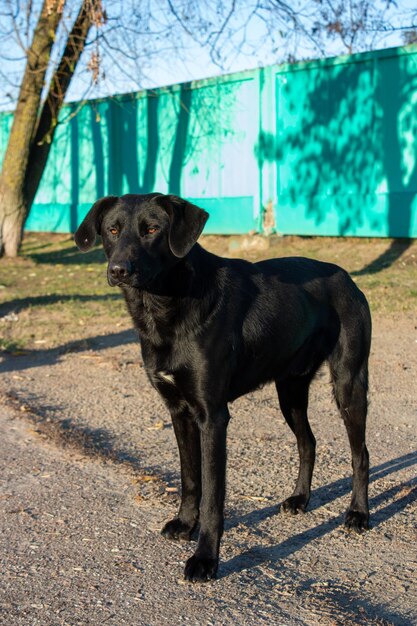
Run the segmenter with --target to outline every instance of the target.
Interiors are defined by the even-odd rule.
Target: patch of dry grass
[[[20,258],[13,260],[4,258],[0,262],[0,348],[15,352],[26,349],[49,348],[101,334],[116,332],[131,327],[119,290],[108,287],[104,255],[99,246],[83,255],[74,246],[72,237],[68,235],[32,234],[26,236]],[[263,238],[206,236],[202,238],[202,244],[213,252],[226,256],[241,256],[253,261],[276,256],[306,256],[336,263],[346,268],[369,299],[373,312],[384,315],[415,311],[417,307],[417,241],[405,241],[337,238],[270,237],[266,242]]]

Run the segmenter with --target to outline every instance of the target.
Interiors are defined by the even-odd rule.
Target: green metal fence
[[[274,66],[221,77],[104,99],[66,105],[62,112],[45,172],[26,226],[28,230],[73,232],[93,202],[102,195],[158,191],[176,193],[192,200],[210,212],[205,233],[231,234],[262,230],[264,209],[273,206],[276,231],[285,234],[417,237],[417,46],[399,48],[305,63]],[[11,114],[0,114],[0,160],[4,152],[12,118]]]

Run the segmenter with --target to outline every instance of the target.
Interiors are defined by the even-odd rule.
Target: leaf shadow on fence
[[[290,72],[280,84],[278,78],[277,107],[277,135],[261,131],[256,149],[261,166],[264,161],[274,162],[277,168],[278,182],[278,222],[291,223],[291,213],[303,207],[305,219],[319,226],[329,220],[336,224],[339,235],[356,235],[364,225],[372,232],[385,233],[390,237],[411,237],[413,206],[417,190],[417,124],[415,120],[413,99],[417,89],[417,80],[412,57],[394,53],[391,59],[376,63],[359,63],[351,62],[321,65],[306,72]],[[399,244],[395,242],[372,264],[360,270],[359,274],[377,272],[398,259],[413,241],[408,239]]]
[[[85,143],[87,148],[92,143],[93,164],[91,174],[95,182],[95,196],[92,201],[107,194],[120,196],[126,193],[144,194],[154,190],[161,145],[170,157],[170,161],[167,184],[170,192],[180,194],[182,170],[186,158],[190,112],[192,103],[192,93],[191,83],[182,83],[179,90],[169,89],[164,92],[160,90],[149,90],[144,94],[132,94],[114,98],[102,103],[92,102],[89,106],[89,131],[80,143],[79,120],[76,115],[71,122],[72,154],[71,165],[72,221],[72,230],[75,230],[79,222],[78,208],[79,202],[79,189],[84,187],[89,181],[80,177],[80,171],[87,169],[80,161],[80,151]],[[164,129],[164,119],[167,115],[167,99],[171,98],[171,105],[169,109],[170,127],[175,129],[169,144]]]

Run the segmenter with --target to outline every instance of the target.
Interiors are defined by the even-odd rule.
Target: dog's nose
[[[132,271],[132,267],[130,261],[120,261],[118,262],[111,262],[109,265],[109,273],[112,278],[116,281],[122,282],[131,275]]]

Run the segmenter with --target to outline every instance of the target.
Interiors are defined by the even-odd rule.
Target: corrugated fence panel
[[[300,234],[319,234],[358,235],[367,233],[382,234],[375,227],[375,168],[377,164],[374,125],[374,63],[370,61],[366,63],[350,63],[276,74],[277,102],[277,121],[279,129],[276,145],[276,158],[278,170],[278,228],[284,232],[290,233],[300,230]]]
[[[312,62],[277,66],[106,99],[66,105],[62,111],[45,172],[26,226],[28,230],[73,232],[95,200],[107,194],[169,192],[184,196],[208,210],[211,215],[204,232],[222,234],[245,233],[262,229],[262,214],[267,205],[274,208],[276,230],[282,234],[416,237],[417,230],[417,47],[400,48]],[[0,162],[4,154],[13,115],[2,113],[0,117]]]
[[[385,51],[313,63],[276,71],[276,95],[277,137],[264,138],[263,143],[269,150],[268,158],[275,160],[277,171],[276,213],[278,230],[285,234],[375,236],[407,237],[417,236],[417,214],[416,209],[417,175],[416,141],[417,137],[416,107],[417,103],[417,54],[414,48]]]
[[[13,119],[12,113],[0,113],[0,164],[2,163],[6,149],[8,137],[9,135]]]
[[[35,200],[26,223],[26,230],[61,232],[71,232],[74,224],[72,205],[73,197],[73,162],[72,153],[73,145],[77,140],[71,125],[67,122],[58,125],[45,170]],[[66,107],[65,113],[68,117],[69,112]]]

